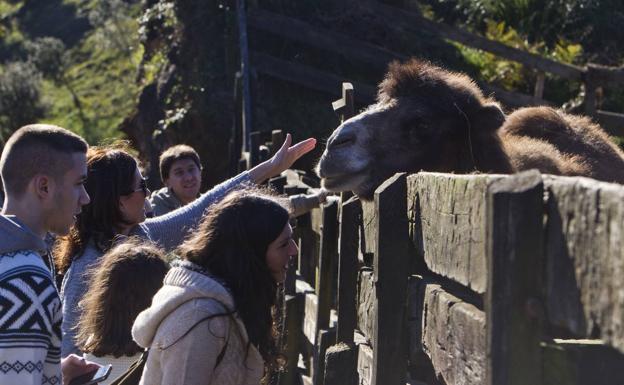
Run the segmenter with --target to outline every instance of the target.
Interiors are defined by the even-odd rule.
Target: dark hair
[[[83,309],[77,325],[76,343],[80,350],[97,356],[110,355],[117,357],[124,355],[131,356],[143,350],[133,340],[131,334],[132,325],[140,312],[149,307],[152,298],[161,287],[168,268],[163,251],[153,245],[135,238],[130,238],[113,247],[102,257],[101,264],[90,272],[89,287],[79,305]]]
[[[278,237],[288,222],[290,214],[279,199],[258,188],[250,188],[230,193],[221,201],[210,207],[195,234],[178,249],[180,257],[202,266],[225,283],[233,296],[237,311],[244,324],[251,343],[255,345],[263,357],[268,373],[277,366],[278,352],[276,341],[277,325],[274,306],[277,299],[277,285],[266,263],[266,254],[269,244]]]
[[[21,196],[26,190],[27,185],[36,174],[46,174],[56,179],[60,178],[73,166],[71,156],[75,153],[87,153],[88,144],[81,137],[61,127],[45,124],[33,124],[22,127],[13,133],[4,147],[0,161],[0,170],[5,192],[9,195]]]
[[[137,163],[136,159],[125,150],[122,145],[118,144],[114,147],[91,147],[87,154],[87,161],[88,173],[85,188],[91,199],[88,205],[83,206],[75,224],[70,230],[69,234],[61,239],[56,248],[55,253],[58,271],[64,273],[69,267],[73,259],[83,253],[88,241],[92,239],[99,250],[105,252],[111,245],[112,240],[118,232],[115,226],[126,223],[119,205],[120,197],[127,194],[127,189],[131,187],[134,180]]]
[[[201,170],[200,158],[197,152],[191,147],[187,145],[181,144],[170,147],[161,154],[159,160],[159,168],[162,182],[168,179],[171,168],[174,162],[184,159],[191,159],[197,166]]]

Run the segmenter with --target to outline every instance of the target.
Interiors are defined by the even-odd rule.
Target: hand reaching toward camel
[[[287,134],[285,141],[279,150],[275,153],[273,157],[251,169],[249,173],[251,179],[254,183],[259,184],[270,178],[279,174],[292,166],[294,162],[314,148],[316,144],[316,139],[312,138],[309,138],[291,146],[292,138],[290,134]]]

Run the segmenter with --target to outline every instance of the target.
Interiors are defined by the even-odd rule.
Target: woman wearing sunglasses
[[[80,316],[79,304],[88,286],[88,271],[98,266],[102,256],[113,244],[116,238],[130,235],[148,239],[168,252],[181,244],[187,234],[197,226],[205,209],[213,203],[219,200],[235,187],[247,183],[261,183],[287,169],[300,157],[314,148],[316,141],[311,138],[291,146],[291,136],[287,135],[285,142],[272,158],[241,174],[216,186],[191,203],[160,217],[145,219],[145,201],[149,193],[138,167],[138,162],[126,149],[118,147],[91,147],[87,155],[88,176],[85,187],[92,201],[83,208],[69,234],[58,242],[54,253],[60,274],[65,274],[61,288],[63,322],[62,357],[79,352],[75,344],[75,328]]]

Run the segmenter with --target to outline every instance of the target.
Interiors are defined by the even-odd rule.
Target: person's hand
[[[249,171],[250,177],[257,184],[261,183],[270,178],[279,174],[292,166],[294,162],[314,148],[316,144],[316,139],[310,138],[291,146],[292,138],[290,134],[287,134],[285,141],[279,150],[275,153],[273,157],[253,168]]]
[[[76,377],[81,375],[98,369],[100,365],[86,360],[82,357],[80,357],[74,354],[71,354],[61,360],[61,368],[63,381],[63,385],[68,385],[71,380]]]

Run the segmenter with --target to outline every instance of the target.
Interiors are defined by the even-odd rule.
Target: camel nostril
[[[354,143],[356,138],[355,135],[342,135],[344,136],[339,136],[337,137],[329,143],[328,147],[332,148],[343,147],[348,145]]]

